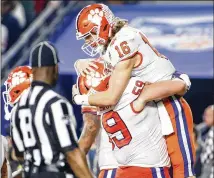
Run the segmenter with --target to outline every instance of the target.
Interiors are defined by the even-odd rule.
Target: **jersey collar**
[[[50,88],[52,88],[52,86],[42,81],[33,81],[31,85],[32,87],[35,86],[42,86]]]

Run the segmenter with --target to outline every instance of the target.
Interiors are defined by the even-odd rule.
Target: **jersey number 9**
[[[113,111],[111,111],[104,114],[102,119],[102,123],[105,130],[110,136],[110,143],[111,141],[113,145],[114,143],[118,148],[121,148],[127,145],[131,142],[132,137],[127,127],[123,121],[120,117],[118,113]],[[113,146],[114,149],[114,144]]]

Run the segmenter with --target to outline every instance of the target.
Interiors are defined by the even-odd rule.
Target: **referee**
[[[67,100],[52,90],[52,87],[56,84],[58,77],[58,63],[59,61],[56,49],[50,42],[44,41],[36,45],[31,51],[30,58],[33,74],[33,81],[31,86],[21,97],[12,113],[12,135],[16,156],[21,159],[24,152],[24,176],[27,178],[58,178],[73,177],[72,172],[79,178],[92,178],[92,174],[90,172],[84,155],[78,147],[74,124],[75,123],[75,119],[71,105]]]

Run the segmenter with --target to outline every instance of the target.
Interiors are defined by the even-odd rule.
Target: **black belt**
[[[40,169],[40,172],[59,172],[63,172],[59,170],[61,169],[58,169],[56,165],[44,165],[46,166],[42,166]]]
[[[38,174],[44,172],[51,172],[60,173],[64,173],[66,177],[68,176],[70,178],[75,178],[75,175],[74,177],[73,173],[68,172],[62,169],[59,169],[56,165],[50,164],[52,165],[44,165],[37,167],[39,166],[32,165],[30,171],[30,173],[27,173],[25,177],[28,178],[29,176],[29,178],[34,174]]]
[[[61,171],[59,168],[58,169],[56,165],[44,165],[39,167],[37,166],[32,166],[31,169],[31,173],[36,174],[34,173],[45,172],[63,172],[65,171]]]

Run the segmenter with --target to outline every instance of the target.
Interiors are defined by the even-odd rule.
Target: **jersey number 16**
[[[131,51],[129,46],[128,45],[127,41],[124,41],[120,43],[120,46],[115,46],[116,51],[117,51],[120,58],[123,58],[125,54],[126,55],[130,53],[130,51]]]

